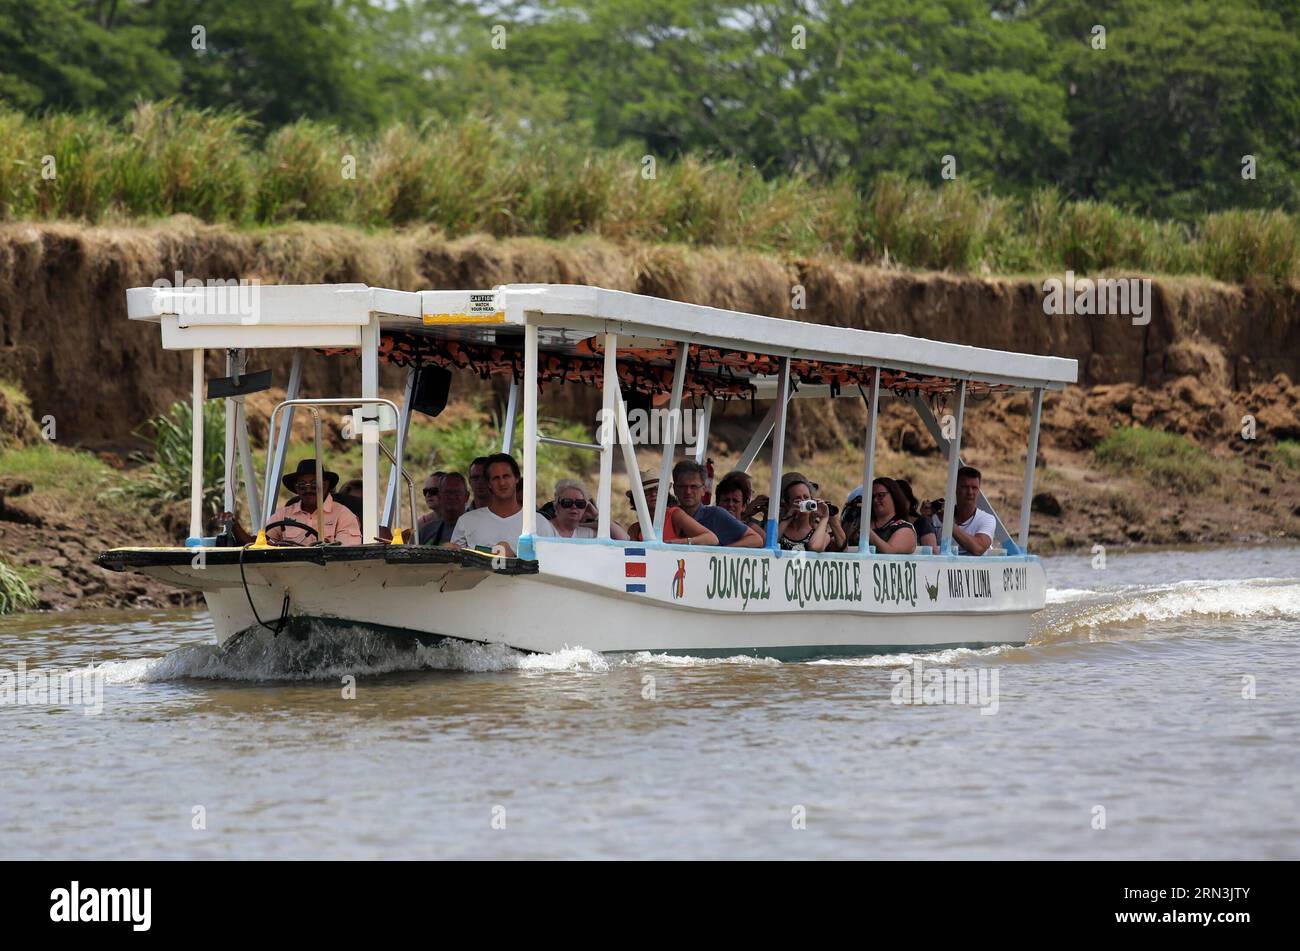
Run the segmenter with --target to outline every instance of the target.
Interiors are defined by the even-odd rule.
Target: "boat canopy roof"
[[[604,333],[616,333],[619,374],[624,384],[646,392],[668,392],[679,344],[690,344],[685,393],[722,398],[763,395],[777,375],[780,357],[791,358],[791,374],[801,386],[826,387],[831,395],[868,381],[879,367],[882,386],[897,391],[950,392],[964,379],[970,392],[1061,388],[1078,380],[1076,360],[987,349],[902,335],[758,315],[584,285],[508,284],[489,290],[397,291],[358,284],[286,285],[210,282],[214,287],[139,287],[128,291],[128,318],[160,323],[165,349],[312,348],[332,352],[351,352],[362,345],[362,328],[379,321],[381,358],[406,367],[431,365],[520,378],[525,324],[538,326],[539,381],[559,380],[600,385]]]

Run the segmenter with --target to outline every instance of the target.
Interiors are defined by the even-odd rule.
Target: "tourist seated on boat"
[[[581,482],[569,479],[561,479],[556,485],[552,508],[551,524],[557,536],[573,538],[596,538],[598,513]],[[610,534],[613,539],[627,540],[628,536],[625,530],[616,523],[611,522]]]
[[[753,496],[752,481],[746,472],[736,470],[726,475],[718,484],[715,494],[715,503],[741,521],[747,523],[750,517],[746,511],[749,507]]]
[[[996,522],[992,514],[977,507],[981,484],[981,473],[973,467],[963,466],[958,471],[956,501],[953,517],[953,540],[959,548],[958,554],[983,556],[991,546],[996,530]]]
[[[896,481],[907,502],[908,508],[907,520],[912,524],[917,536],[917,545],[936,549],[938,545],[937,533],[934,529],[932,521],[921,514],[918,501],[907,479],[897,479]]]
[[[868,529],[869,541],[877,553],[892,554],[910,554],[915,551],[917,543],[916,529],[906,517],[908,510],[906,498],[895,480],[885,477],[877,477],[872,484],[872,515]]]
[[[317,539],[317,483],[314,459],[302,459],[294,471],[284,475],[281,482],[298,497],[274,511],[267,526],[289,519],[297,524],[267,528],[266,534],[268,542],[311,545],[322,541],[327,544],[358,545],[362,539],[360,523],[350,510],[332,499],[331,495],[340,478],[335,472],[324,471],[325,484],[322,508],[324,539]],[[232,513],[226,512],[221,518],[228,523],[239,544],[246,545],[256,540],[240,524]]]
[[[840,509],[830,502],[826,503],[828,512],[827,521],[827,526],[830,537],[825,551],[836,552],[846,551],[847,541],[847,534],[842,522]]]
[[[490,494],[486,472],[487,456],[482,456],[474,459],[471,463],[468,470],[468,477],[471,494],[470,510],[488,505]]]
[[[469,495],[468,483],[464,476],[457,472],[448,472],[441,477],[439,487],[440,515],[421,524],[418,531],[418,540],[421,545],[442,545],[451,541],[455,527],[460,517],[465,513]]]
[[[829,507],[824,500],[814,498],[813,484],[800,472],[788,472],[783,476],[781,486],[781,505],[777,534],[778,544],[783,550],[825,552],[831,538],[829,523]],[[756,526],[766,539],[766,519],[762,519]]]
[[[860,546],[860,536],[862,501],[862,493],[860,485],[850,491],[843,508],[841,520],[845,533],[845,550],[852,551],[858,550]]]
[[[707,472],[704,466],[692,460],[681,460],[672,468],[673,488],[680,509],[716,536],[720,545],[729,547],[748,548],[762,547],[763,540],[757,531],[720,506],[703,504],[703,500],[706,490]]]
[[[511,455],[498,453],[487,457],[484,468],[489,490],[487,505],[463,513],[457,520],[450,545],[499,552],[509,556],[515,556],[515,546],[523,532],[522,507],[517,490],[521,477],[518,463]],[[536,536],[553,537],[556,531],[545,517],[536,516],[534,530]]]
[[[684,512],[670,493],[666,510],[663,532],[663,541],[667,543],[691,545],[718,545],[718,536]],[[658,477],[647,472],[642,472],[641,479],[649,514],[653,517],[657,501]],[[631,540],[642,541],[641,527],[638,519],[628,526],[627,533]],[[628,504],[634,506],[632,492],[626,492]]]
[[[442,516],[440,501],[440,488],[441,480],[447,473],[443,471],[436,471],[427,478],[423,486],[422,492],[424,501],[430,511],[421,515],[417,523],[417,527],[421,528],[426,524]]]
[[[363,501],[363,479],[353,479],[344,483],[332,494],[334,500],[348,508],[360,521],[362,517]]]

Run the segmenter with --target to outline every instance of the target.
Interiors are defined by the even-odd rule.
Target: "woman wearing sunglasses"
[[[556,485],[554,501],[554,514],[550,522],[558,536],[576,538],[596,538],[597,508],[591,503],[582,484],[574,480],[562,479]],[[611,521],[610,532],[612,539],[627,540],[627,533],[618,525]]]

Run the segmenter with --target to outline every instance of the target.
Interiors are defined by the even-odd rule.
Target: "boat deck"
[[[196,567],[196,560],[213,567],[312,564],[324,565],[342,562],[382,562],[388,564],[429,565],[447,564],[472,569],[490,570],[505,575],[538,574],[538,561],[498,556],[473,550],[407,545],[372,544],[349,546],[278,546],[266,548],[240,547],[196,547],[118,548],[103,553],[95,560],[100,567],[115,571],[126,571],[152,567]]]

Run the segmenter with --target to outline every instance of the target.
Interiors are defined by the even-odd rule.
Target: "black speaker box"
[[[452,377],[451,371],[441,367],[427,366],[418,370],[412,395],[412,408],[433,417],[438,416],[447,405]]]

